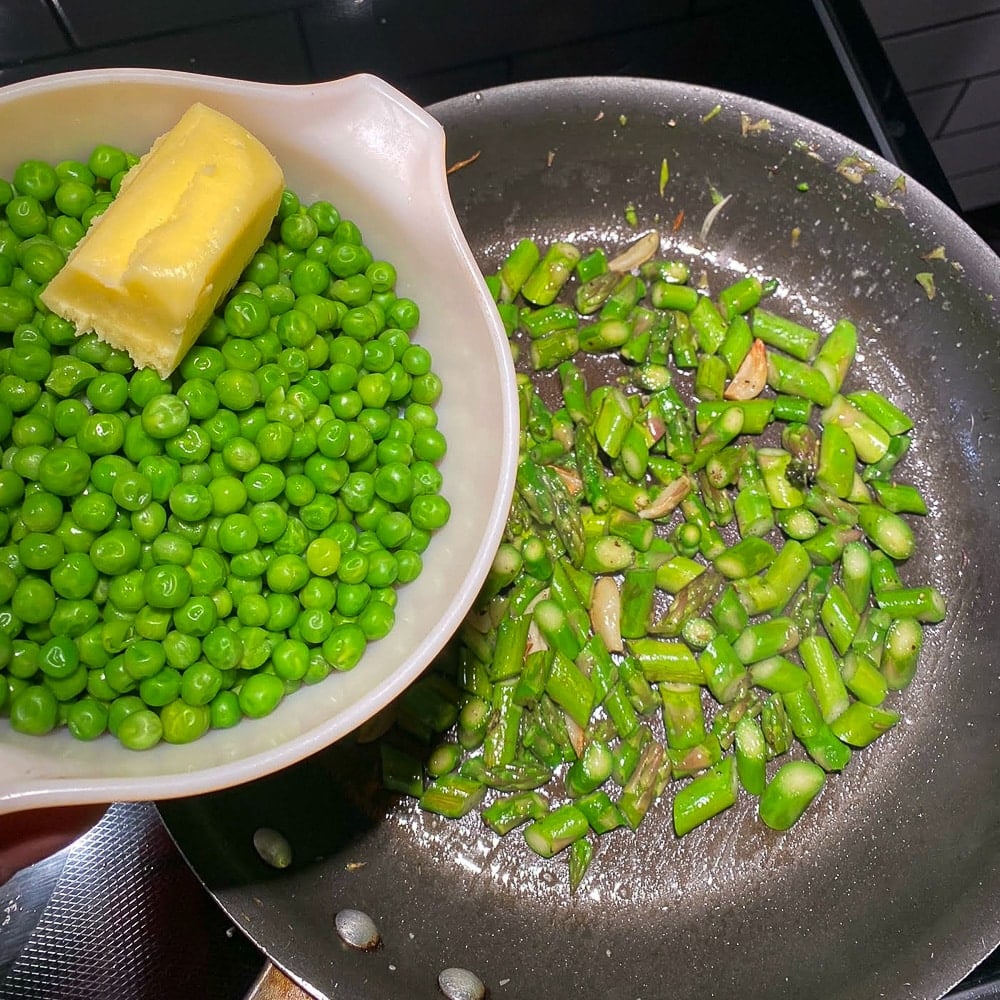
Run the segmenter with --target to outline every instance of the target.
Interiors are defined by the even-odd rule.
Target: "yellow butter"
[[[237,122],[202,104],[194,104],[171,130],[161,136],[125,177],[118,195],[105,212],[97,218],[40,297],[50,310],[75,324],[80,334],[93,330],[103,341],[128,352],[137,366],[153,368],[164,378],[173,371],[205,326],[217,304],[230,289],[267,234],[281,199],[285,179],[279,166],[265,146]]]

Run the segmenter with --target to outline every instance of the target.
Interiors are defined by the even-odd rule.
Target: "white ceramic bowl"
[[[501,535],[513,487],[517,445],[516,391],[507,341],[452,208],[446,183],[444,133],[437,121],[379,79],[364,75],[316,85],[282,86],[144,69],[111,69],[54,75],[0,89],[0,176],[10,177],[19,160],[82,158],[100,141],[141,153],[196,100],[211,105],[242,123],[269,147],[285,170],[287,184],[304,200],[329,199],[358,224],[373,254],[390,260],[398,267],[398,290],[421,304],[420,342],[429,348],[444,386],[438,421],[449,443],[441,469],[453,516],[427,549],[421,577],[401,590],[395,627],[387,637],[370,645],[358,667],[286,698],[274,713],[182,746],[160,745],[144,753],[125,750],[110,736],[91,742],[76,741],[64,730],[40,738],[17,734],[0,718],[0,813],[37,806],[180,797],[243,782],[290,765],[354,730],[406,688],[420,674],[460,624],[486,574]]]

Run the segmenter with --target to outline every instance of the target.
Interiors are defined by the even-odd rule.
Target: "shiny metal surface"
[[[242,1000],[263,963],[261,956],[206,894],[174,848],[154,808],[147,803],[116,803],[71,845],[17,873],[0,887],[0,999],[9,1000],[167,1000],[182,996]]]
[[[897,170],[861,150],[871,168],[854,184],[835,167],[858,150],[843,138],[783,111],[716,91],[656,81],[594,78],[517,85],[449,101],[431,109],[446,127],[450,162],[479,157],[450,176],[457,214],[484,269],[494,267],[518,237],[571,238],[583,244],[628,242],[624,205],[634,203],[642,228],[655,222],[679,253],[696,255],[713,282],[750,270],[779,279],[785,312],[821,327],[843,314],[859,324],[864,380],[891,393],[919,422],[906,470],[930,500],[931,514],[917,528],[919,548],[905,575],[935,581],[951,601],[948,621],[928,633],[921,673],[898,701],[904,722],[829,783],[820,803],[788,836],[761,827],[748,800],[678,842],[664,801],[635,835],[622,829],[602,838],[593,874],[575,897],[569,896],[560,859],[542,863],[512,837],[499,844],[473,816],[452,824],[380,793],[372,749],[344,743],[251,786],[160,807],[170,831],[200,877],[230,915],[279,965],[319,997],[435,997],[440,969],[456,965],[475,971],[495,996],[790,998],[926,1000],[944,995],[1000,941],[1000,781],[996,551],[1000,530],[997,398],[1000,262],[962,222],[915,182],[894,190]],[[347,905],[374,917],[384,944],[374,953],[354,953],[338,945],[333,915]],[[279,828],[291,841],[296,860],[283,872],[266,871],[251,847],[252,832],[262,824]],[[732,197],[703,245],[698,232],[711,205],[709,185]],[[929,300],[914,276],[934,273],[936,296]],[[671,179],[661,196],[656,179],[666,157]]]

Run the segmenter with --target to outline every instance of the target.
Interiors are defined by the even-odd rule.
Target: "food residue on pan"
[[[478,150],[471,155],[449,166],[446,171],[446,174],[450,175],[468,166],[476,161],[481,154],[481,150]]]

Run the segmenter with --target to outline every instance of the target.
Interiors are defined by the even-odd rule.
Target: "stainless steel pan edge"
[[[778,109],[730,94],[664,81],[590,78],[522,84],[444,102],[431,110],[446,127],[451,161],[480,156],[450,178],[460,223],[486,269],[521,235],[623,243],[636,234],[624,221],[625,204],[634,203],[642,229],[656,224],[679,253],[697,253],[713,282],[749,269],[779,278],[786,311],[822,326],[843,313],[860,325],[865,381],[887,390],[918,418],[919,431],[906,468],[931,499],[931,515],[918,526],[919,554],[905,570],[908,579],[930,578],[950,596],[950,618],[929,633],[921,675],[899,701],[905,722],[830,783],[816,809],[785,837],[761,828],[748,801],[678,842],[670,832],[666,804],[635,836],[621,830],[603,839],[595,873],[572,899],[558,864],[533,861],[513,837],[498,846],[471,817],[456,826],[423,815],[378,793],[371,756],[348,742],[253,786],[160,807],[169,829],[209,890],[270,957],[318,995],[342,997],[432,997],[440,969],[458,964],[476,971],[494,996],[715,997],[929,998],[942,996],[1000,942],[1000,832],[996,554],[1000,533],[997,403],[1000,262],[961,221],[910,178],[901,194],[894,167],[834,133]],[[338,946],[332,916],[344,905],[365,909],[383,930],[383,948],[365,955]],[[254,828],[274,824],[292,840],[298,862],[281,874],[265,872],[249,844]],[[731,196],[702,246],[698,230],[711,205],[709,185]],[[858,152],[871,168],[854,184],[835,167]],[[936,293],[931,301],[914,278],[918,272],[933,272]],[[657,178],[665,157],[671,174],[661,197]]]

